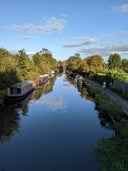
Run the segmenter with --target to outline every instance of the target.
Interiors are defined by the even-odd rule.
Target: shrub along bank
[[[127,171],[128,169],[128,121],[124,114],[121,106],[119,106],[116,102],[112,100],[101,90],[99,88],[87,83],[87,88],[89,95],[90,95],[95,99],[96,107],[103,116],[108,116],[113,122],[113,124],[112,129],[116,132],[114,133],[116,134],[109,138],[104,138],[98,142],[94,150],[97,156],[97,159],[100,161],[102,168],[103,171]]]
[[[100,89],[100,88],[94,86],[89,83],[86,84],[89,95],[93,97],[95,99],[96,107],[99,111],[101,113],[104,115],[106,115],[110,117],[111,120],[112,118],[112,121],[119,121],[122,117],[124,114],[122,107],[120,106],[113,100],[107,95],[106,94],[106,93],[101,90]]]
[[[98,142],[98,143],[94,150],[97,156],[97,159],[101,162],[102,170],[105,171],[127,171],[128,169],[128,120],[124,119],[120,120],[122,121],[115,123],[113,126],[114,131],[115,129],[115,135],[109,138],[104,138]]]

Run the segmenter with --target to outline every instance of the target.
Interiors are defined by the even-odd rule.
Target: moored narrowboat
[[[47,81],[51,78],[50,77],[49,73],[45,73],[47,74],[40,75],[39,78],[39,85],[43,85],[47,82],[49,82]]]
[[[76,75],[75,79],[75,83],[76,81],[77,85],[81,85],[81,87],[84,83],[84,79],[83,76],[79,75]]]
[[[28,81],[20,82],[12,85],[8,90],[7,99],[10,100],[10,99],[13,100],[21,100],[27,96],[33,91],[34,91],[35,87],[36,87],[36,83],[34,81],[30,81],[30,80]]]

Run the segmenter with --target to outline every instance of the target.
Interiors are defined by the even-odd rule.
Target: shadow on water
[[[19,132],[19,127],[20,129],[19,123],[20,125],[20,119],[19,115],[16,110],[12,109],[4,108],[0,108],[0,143],[10,142],[8,141],[10,141],[12,136],[16,133]]]

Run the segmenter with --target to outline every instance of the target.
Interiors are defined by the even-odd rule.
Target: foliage
[[[95,98],[95,95],[100,93],[101,91],[99,88],[92,85],[88,83],[85,85],[87,86],[87,90],[90,96],[93,96],[91,97]]]
[[[97,109],[99,109],[100,112],[104,114],[109,116],[111,119],[115,120],[119,120],[121,119],[123,115],[123,111],[121,106],[119,105],[104,93],[101,92],[100,94],[96,94],[95,96],[95,100]]]
[[[5,90],[0,90],[0,106],[3,106],[4,104],[4,99],[6,92]]]
[[[48,50],[43,48],[42,51],[38,52],[37,53],[33,55],[33,60],[35,65],[37,66],[39,74],[43,74],[52,70],[59,67],[58,63],[57,63],[56,59],[54,59],[52,55]]]
[[[102,84],[105,80],[106,82],[107,87],[109,87],[109,83],[112,82],[113,79],[112,78],[110,75],[110,74],[97,73],[94,77],[93,79],[96,79],[94,80]]]
[[[108,65],[109,69],[111,69],[120,68],[121,66],[121,58],[119,54],[115,53],[116,54],[111,54],[109,57],[108,61]]]
[[[128,120],[124,119],[121,120],[121,121],[114,124],[113,128],[115,131],[115,136],[113,136],[109,138],[103,138],[102,140],[98,142],[97,146],[95,147],[95,151],[98,159],[101,163],[103,170],[104,171],[109,171],[107,170],[114,171],[127,171],[128,165],[128,129]]]
[[[105,92],[102,92],[102,90],[99,90],[101,89],[90,84],[87,84],[87,91],[88,91],[90,96],[91,96],[95,99],[96,107],[100,112],[101,113],[102,113],[110,117],[111,119],[116,120],[120,120],[124,113],[123,114],[123,110],[121,106],[119,105],[114,101],[107,96]]]
[[[0,49],[0,89],[6,89],[9,85],[20,81],[27,80],[35,80],[35,82],[38,78],[38,75],[50,71],[59,67],[58,63],[53,57],[50,51],[49,50],[44,48],[39,52],[34,55],[32,59],[29,58],[24,49],[20,50],[15,54],[12,54],[5,49],[1,48]]]
[[[37,78],[37,70],[35,66],[34,65],[33,59],[32,61],[26,53],[24,49],[19,51],[18,52],[15,56],[17,62],[17,66],[16,70],[17,74],[17,77],[22,81],[30,79],[36,80]]]
[[[103,72],[104,61],[102,57],[103,56],[97,55],[93,55],[93,56],[85,58],[85,60],[86,60],[89,67],[89,71],[95,73],[99,72]]]
[[[69,68],[73,71],[76,71],[77,70],[78,72],[81,64],[82,59],[77,55],[78,56],[70,56],[68,60],[67,59],[66,64],[68,67]]]
[[[122,59],[121,63],[121,67],[127,74],[128,72],[128,59]]]
[[[108,75],[111,76],[112,79],[115,79],[123,81],[127,81],[128,79],[128,74],[121,69],[114,68],[114,69],[109,70]]]
[[[95,73],[99,72],[103,72],[104,68],[104,62],[102,56],[98,55],[94,55],[83,59],[83,60],[81,59],[79,54],[75,54],[74,56],[70,56],[66,62],[68,69],[69,67],[72,71],[83,72],[89,73],[90,72]]]

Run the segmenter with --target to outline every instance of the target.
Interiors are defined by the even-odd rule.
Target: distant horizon
[[[1,2],[1,13],[0,18],[1,22],[0,29],[0,47],[6,49],[11,52],[16,52],[22,49],[24,49],[30,56],[39,51],[43,48],[45,48],[52,52],[53,57],[58,61],[63,61],[79,52],[81,59],[97,54],[102,56],[105,62],[107,61],[110,55],[114,53],[118,53],[122,58],[128,59],[128,20],[127,22],[128,14],[128,4],[127,0],[118,1],[112,0],[105,1],[98,0],[92,1],[94,0],[76,0],[75,2],[72,0],[64,0],[60,1],[56,0],[48,0],[44,2],[40,0],[32,0],[24,1],[26,0],[19,1],[13,0],[9,2],[5,1]]]

